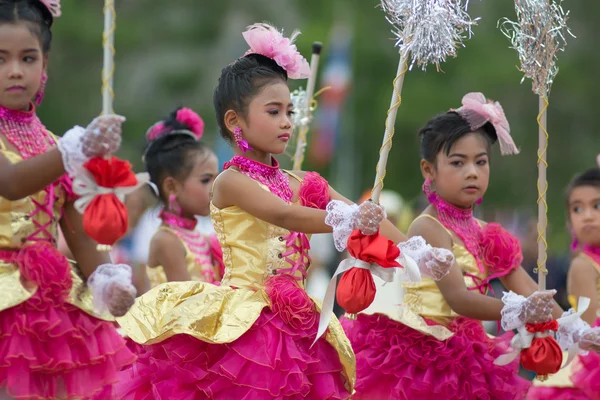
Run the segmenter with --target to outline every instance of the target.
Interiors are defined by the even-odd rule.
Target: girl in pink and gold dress
[[[91,157],[108,155],[119,148],[122,117],[114,116],[99,117],[86,128],[75,127],[58,139],[47,130],[37,116],[34,103],[39,105],[43,97],[53,18],[59,15],[60,7],[58,0],[0,0],[0,148],[0,399],[63,399],[112,398],[112,385],[119,370],[136,359],[114,328],[114,315],[123,315],[134,301],[135,291],[131,283],[131,270],[128,266],[112,264],[107,254],[97,252],[96,243],[85,234],[81,216],[75,209],[71,178],[78,176],[79,167]],[[59,227],[63,233],[77,263],[76,268],[56,248]]]
[[[331,318],[324,336],[317,338],[320,307],[307,294],[304,287],[309,265],[309,234],[356,228],[367,234],[374,234],[381,224],[381,232],[397,244],[406,237],[384,219],[382,209],[371,202],[354,205],[336,192],[316,173],[283,171],[273,156],[284,152],[291,137],[293,106],[286,80],[309,77],[309,65],[290,40],[269,25],[253,25],[243,34],[251,49],[245,55],[223,69],[213,98],[220,132],[234,147],[235,155],[214,182],[210,213],[223,254],[225,272],[220,286],[199,282],[169,282],[155,287],[140,297],[130,312],[118,321],[128,336],[147,349],[132,368],[123,372],[118,390],[119,396],[125,399],[349,399],[353,391],[355,376],[354,354],[337,319]],[[327,205],[336,201],[349,212],[333,227],[326,224]]]
[[[357,320],[342,320],[343,325],[357,357],[357,382],[355,399],[376,400],[472,400],[479,399],[510,400],[524,398],[530,383],[517,375],[518,365],[497,366],[493,361],[508,348],[508,340],[492,340],[487,335],[480,320],[502,320],[503,329],[511,330],[530,322],[550,321],[552,314],[552,292],[536,292],[537,286],[520,266],[522,258],[519,242],[498,224],[487,224],[474,218],[473,209],[486,192],[490,173],[489,161],[492,144],[499,140],[503,153],[517,153],[509,132],[509,126],[499,103],[489,102],[481,93],[471,93],[463,97],[463,107],[434,117],[421,131],[421,171],[426,179],[423,189],[431,204],[413,223],[409,230],[409,236],[421,236],[432,245],[452,251],[456,261],[447,275],[435,282],[430,279],[404,284],[405,294],[403,304],[390,314],[359,314]],[[502,301],[485,295],[493,278],[500,278],[507,288],[515,292],[506,293]],[[554,315],[559,317],[562,310],[554,304]]]

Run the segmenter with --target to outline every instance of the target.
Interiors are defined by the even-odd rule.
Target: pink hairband
[[[61,9],[60,0],[40,0],[41,3],[46,6],[53,17],[56,18],[61,16]]]
[[[484,126],[488,122],[492,124],[496,132],[502,155],[518,154],[519,150],[516,146],[510,134],[510,126],[500,103],[487,100],[483,94],[478,92],[473,92],[465,95],[462,100],[463,106],[455,110],[450,111],[454,111],[467,121],[473,131],[477,130]]]
[[[250,25],[242,35],[251,48],[243,55],[256,54],[260,54],[266,57],[273,59],[280,67],[284,69],[290,79],[305,79],[309,77],[311,73],[310,67],[306,59],[299,53],[293,42],[301,32],[295,31],[290,38],[283,37],[283,34],[274,27],[265,23]]]

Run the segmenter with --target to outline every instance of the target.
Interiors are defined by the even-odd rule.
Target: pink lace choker
[[[49,149],[50,145],[49,135],[46,129],[37,116],[35,112],[35,108],[32,103],[29,111],[19,111],[0,106],[0,128],[8,141],[17,149],[23,159],[27,159],[45,152]]]
[[[582,247],[583,252],[591,258],[597,263],[600,265],[600,248],[592,245],[584,244]]]
[[[430,203],[436,208],[439,220],[445,228],[453,232],[459,237],[470,254],[474,256],[481,272],[486,272],[481,260],[481,250],[480,246],[481,230],[481,226],[473,215],[473,208],[461,209],[450,204],[443,199],[435,192],[428,191],[424,185],[424,191]]]
[[[192,231],[194,230],[196,226],[198,221],[195,219],[191,219],[180,216],[170,212],[164,209],[162,209],[159,214],[159,218],[167,225],[174,227],[178,227]]]
[[[272,165],[270,166],[261,163],[239,155],[235,155],[229,162],[224,163],[224,169],[234,166],[238,168],[240,172],[254,180],[264,185],[275,195],[287,202],[291,204],[293,197],[293,193],[290,187],[288,176],[279,169],[279,164],[276,159],[272,158]]]

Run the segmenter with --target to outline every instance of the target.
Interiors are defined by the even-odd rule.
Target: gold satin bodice
[[[420,282],[402,282],[405,292],[402,306],[397,308],[389,317],[406,325],[420,332],[434,337],[439,340],[446,340],[454,334],[446,326],[455,318],[459,316],[450,307],[433,279],[423,277]],[[415,219],[424,218],[429,218],[440,224],[453,239],[452,251],[454,255],[456,263],[463,273],[465,285],[470,289],[478,285],[469,274],[481,279],[485,279],[485,274],[479,270],[476,260],[464,246],[455,242],[453,233],[445,228],[435,217],[423,213]],[[437,322],[442,325],[428,325],[424,318]]]
[[[403,283],[405,290],[404,303],[409,309],[423,317],[430,319],[443,324],[447,323],[449,319],[459,316],[450,307],[433,279],[427,278],[423,278],[421,282],[413,283]],[[458,244],[453,241],[452,249],[456,262],[463,273],[465,285],[469,288],[477,286],[472,277],[465,274],[476,276],[481,279],[485,278],[485,274],[479,270],[476,260],[463,245]],[[424,214],[418,218],[430,218],[438,222],[437,218]],[[444,228],[447,233],[452,236],[451,232]]]
[[[211,217],[216,234],[223,251],[225,273],[220,286],[197,282],[170,282],[159,285],[136,299],[136,303],[124,317],[117,319],[122,328],[131,339],[140,344],[157,343],[179,334],[187,334],[205,342],[218,344],[229,343],[237,339],[250,329],[265,307],[270,307],[270,301],[264,289],[266,278],[291,268],[292,264],[286,260],[296,263],[302,255],[297,252],[289,254],[293,247],[302,247],[302,237],[289,231],[252,216],[236,206],[219,209],[211,201],[210,208]],[[344,369],[348,390],[352,392],[355,379],[355,358],[350,344],[337,318],[333,317],[323,338],[335,348]],[[294,174],[288,173],[291,178],[300,180]],[[301,277],[302,273],[298,270],[293,275]],[[320,312],[320,304],[315,301],[316,308]],[[303,280],[298,280],[298,284],[303,288]],[[269,189],[259,184],[265,190]]]
[[[42,190],[32,195],[19,200],[13,201],[0,197],[0,250],[16,250],[31,242],[27,240],[38,228],[37,224],[45,226],[45,230],[52,236],[55,244],[58,237],[59,222],[66,199],[66,193],[61,185],[55,184],[54,189],[54,202],[51,216],[44,212],[37,212],[32,216],[36,209],[34,201],[40,204],[46,204],[48,193]],[[30,282],[23,282],[19,269],[15,264],[0,260],[0,311],[13,307],[26,301],[36,292],[37,288]],[[91,294],[88,289],[82,276],[74,262],[70,262],[72,267],[71,274],[73,283],[68,302],[93,316],[106,320],[115,320],[109,315],[97,315],[93,310]],[[5,144],[0,139],[0,153],[12,164],[22,161],[22,156],[6,148]],[[41,237],[49,239],[45,233],[37,233],[34,237]]]
[[[40,204],[46,204],[48,194],[43,190],[33,195],[19,200],[13,201],[0,197],[0,249],[17,249],[26,244],[26,238],[32,234],[37,228],[35,223],[39,224],[43,226],[48,223],[51,223],[45,228],[52,236],[56,240],[58,236],[58,222],[65,199],[65,195],[64,191],[60,185],[56,185],[54,194],[55,198],[53,209],[53,215],[51,220],[46,213],[40,212],[31,217],[30,216],[36,209],[34,200]],[[17,154],[9,150],[2,149],[1,153],[12,163],[22,162],[22,158]]]
[[[185,252],[185,260],[186,268],[192,281],[197,281],[204,282],[203,270],[208,267],[214,269],[217,277],[218,275],[218,268],[212,264],[212,260],[210,254],[210,245],[207,239],[207,250],[208,254],[206,258],[206,264],[202,263],[199,259],[196,254],[193,253],[185,242],[177,236],[177,235],[172,229],[167,226],[162,226],[158,229],[170,232],[177,237],[184,248]],[[168,281],[163,266],[159,265],[153,267],[146,266],[146,271],[152,288]]]
[[[215,231],[223,250],[223,261],[226,269],[222,281],[223,285],[256,289],[262,289],[267,278],[275,274],[277,270],[287,269],[293,266],[283,256],[289,249],[286,245],[286,241],[291,232],[256,218],[237,207],[230,207],[223,209],[218,209],[211,203],[211,217]],[[296,253],[288,257],[294,262],[299,261],[300,254]],[[296,271],[294,275],[301,278],[301,271]],[[299,244],[301,238],[296,238],[295,243]],[[303,279],[298,281],[303,287]]]

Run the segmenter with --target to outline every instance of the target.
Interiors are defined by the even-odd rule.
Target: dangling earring
[[[176,197],[174,194],[170,194],[172,195],[169,195],[169,202],[168,207],[170,212],[176,215],[180,216],[182,215],[182,211],[181,207],[177,201]]]
[[[479,198],[476,202],[476,205],[481,205],[483,201],[483,197]]]
[[[234,138],[236,143],[240,150],[245,153],[246,152],[252,149],[246,140],[243,139],[242,134],[242,130],[240,127],[236,127],[235,129],[234,127]]]
[[[571,250],[574,252],[578,250],[579,246],[579,241],[575,234],[573,230],[571,232],[572,243],[571,244]]]
[[[43,72],[41,79],[41,82],[40,87],[35,97],[35,102],[36,106],[38,106],[42,103],[44,96],[45,92],[45,88],[48,77],[46,72]]]

